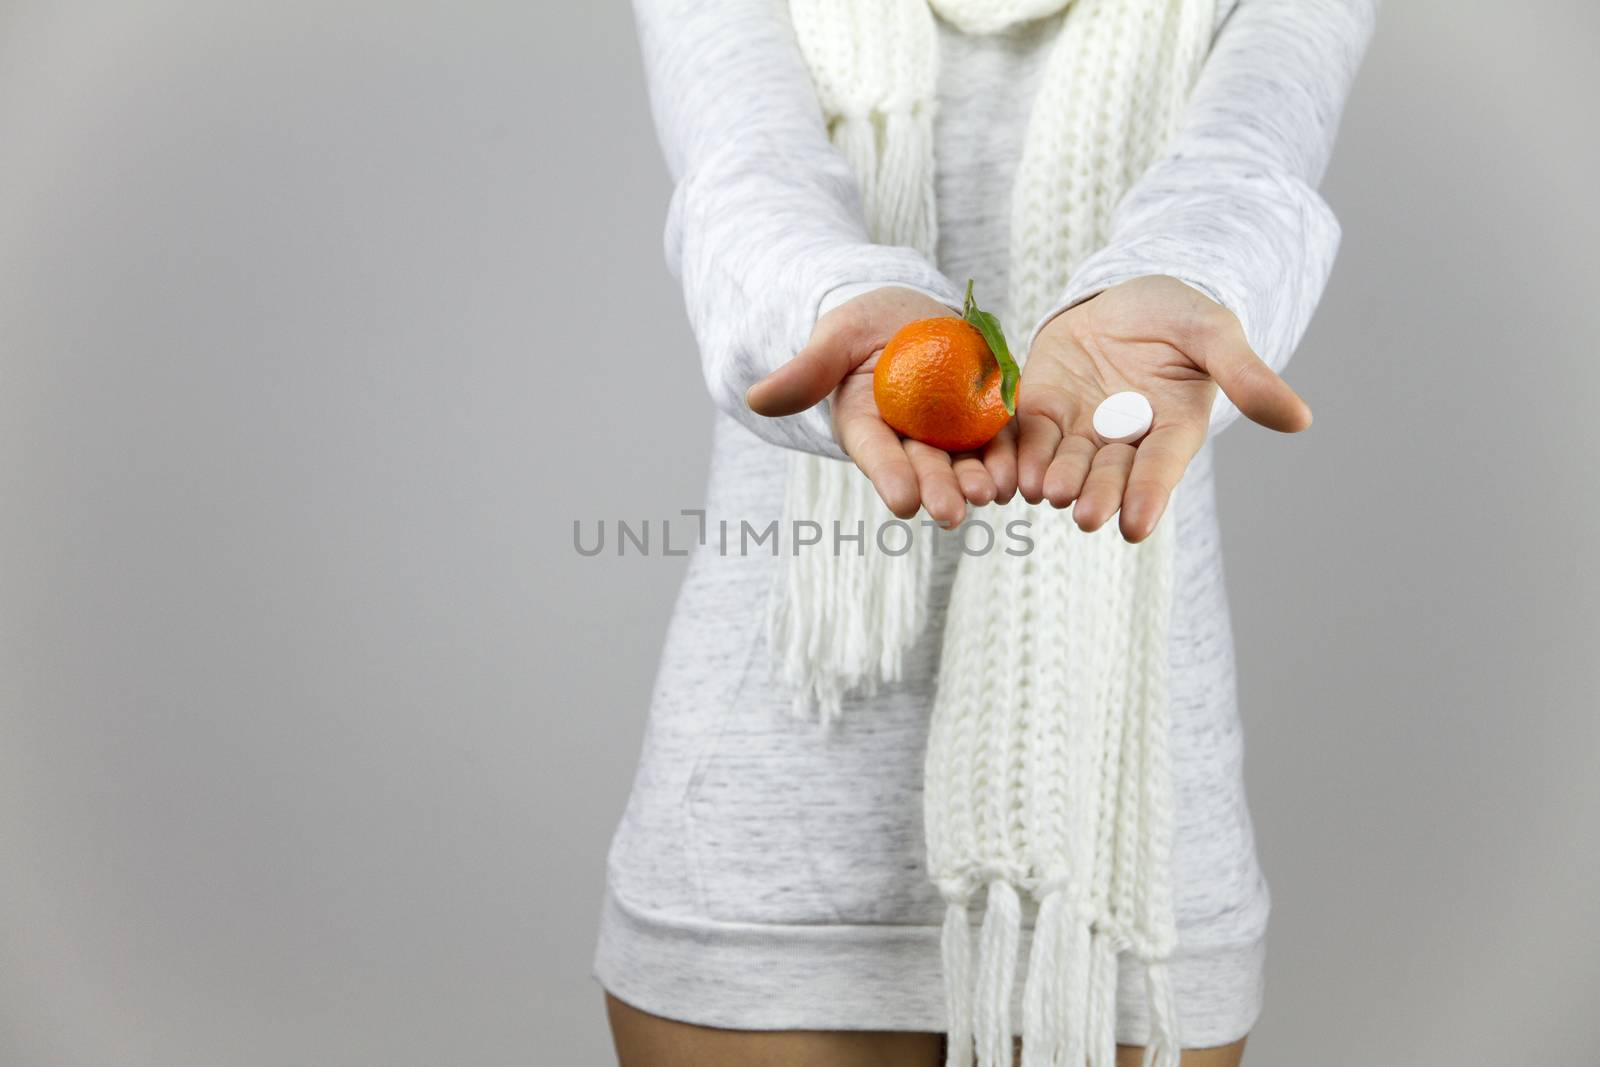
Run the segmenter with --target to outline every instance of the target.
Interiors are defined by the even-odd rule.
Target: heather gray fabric
[[[717,415],[706,509],[710,538],[695,551],[668,634],[633,792],[612,844],[594,975],[619,998],[666,1017],[728,1028],[943,1029],[938,955],[942,904],[924,869],[920,783],[940,630],[958,550],[948,547],[935,566],[930,626],[909,657],[903,683],[848,705],[832,736],[787,716],[790,695],[773,679],[762,629],[766,593],[782,563],[766,545],[739,552],[740,522],[759,529],[781,516],[787,447],[838,456],[824,411],[765,421],[743,408],[744,390],[803,344],[823,300],[859,283],[907,284],[957,300],[953,279],[977,278],[1005,317],[1009,187],[1041,61],[1059,20],[1045,19],[995,37],[969,38],[941,24],[940,112],[937,121],[939,263],[866,242],[852,178],[830,146],[781,1],[635,0],[658,129],[676,186],[667,226],[667,262],[680,277]],[[1328,160],[1340,109],[1373,24],[1370,2],[1245,0],[1225,11],[1216,43],[1178,141],[1119,207],[1108,247],[1079,267],[1060,307],[1137,274],[1172,273],[1236,311],[1262,357],[1282,368],[1315,308],[1338,244],[1338,226],[1313,188]],[[1268,888],[1257,863],[1241,774],[1241,739],[1208,444],[1193,463],[1178,498],[1177,602],[1170,638],[1178,817],[1174,857],[1180,942],[1173,969],[1186,1045],[1226,1044],[1247,1032],[1260,1012]],[[1119,997],[1118,1040],[1139,1044],[1147,1031],[1141,989],[1126,981]],[[1213,413],[1213,434],[1238,414],[1224,402]],[[722,520],[735,532],[726,555],[716,533]],[[1006,322],[1016,342],[1039,324]]]

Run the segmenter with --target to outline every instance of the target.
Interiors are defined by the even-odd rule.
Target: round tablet
[[[1153,412],[1149,400],[1139,392],[1123,391],[1111,395],[1099,404],[1093,415],[1093,425],[1096,433],[1109,443],[1133,443],[1147,433],[1153,421]]]

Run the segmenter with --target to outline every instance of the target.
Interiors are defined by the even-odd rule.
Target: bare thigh
[[[1201,1049],[1185,1049],[1181,1055],[1181,1067],[1238,1067],[1242,1060],[1246,1038],[1226,1046]],[[1144,1052],[1143,1047],[1118,1046],[1117,1067],[1141,1067]]]
[[[831,1031],[744,1031],[702,1027],[656,1016],[629,1005],[606,993],[606,1006],[620,1067],[939,1067],[942,1063],[942,1037],[939,1033]]]
[[[1181,1055],[1181,1067],[1237,1067],[1241,1062],[1246,1038],[1233,1044],[1214,1048],[1184,1050]],[[1116,1067],[1141,1067],[1145,1051],[1143,1047],[1131,1046],[1118,1046]],[[1014,1042],[1014,1067],[1021,1067],[1022,1041],[1018,1037]]]
[[[944,1037],[941,1033],[884,1031],[748,1031],[703,1027],[657,1016],[635,1008],[607,993],[604,1000],[620,1067],[941,1067],[944,1061]],[[1245,1040],[1228,1046],[1183,1051],[1181,1067],[1237,1067],[1241,1063]],[[1138,1047],[1119,1047],[1117,1067],[1139,1067],[1144,1051]],[[1015,1045],[1020,1065],[1021,1040]]]

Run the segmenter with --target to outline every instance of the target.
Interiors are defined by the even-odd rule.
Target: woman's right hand
[[[979,452],[954,455],[914,440],[900,437],[880,416],[873,394],[873,369],[887,341],[906,323],[934,317],[958,317],[954,310],[915,290],[886,286],[857,296],[820,317],[807,344],[795,357],[751,387],[745,401],[758,414],[774,418],[798,413],[831,396],[835,439],[868,477],[890,511],[902,519],[912,517],[921,506],[941,525],[952,528],[964,519],[967,502],[978,506],[1010,500],[1018,488],[1014,421]]]

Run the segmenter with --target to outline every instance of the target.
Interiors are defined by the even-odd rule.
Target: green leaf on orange
[[[964,319],[979,330],[1001,369],[1001,398],[1008,414],[1015,415],[1015,400],[1020,370],[1007,345],[1000,322],[994,314],[978,308],[973,295],[974,281],[969,279],[966,291],[963,312]]]

